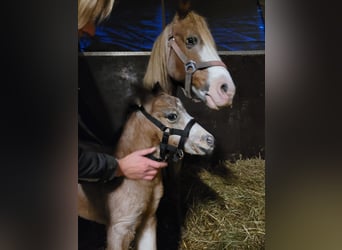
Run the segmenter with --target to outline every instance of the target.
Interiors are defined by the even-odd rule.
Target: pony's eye
[[[171,113],[167,115],[167,119],[171,122],[172,122],[176,121],[178,116],[177,115],[176,113]]]
[[[195,36],[186,38],[186,47],[189,49],[195,46],[196,45],[198,41],[197,37],[193,37]]]

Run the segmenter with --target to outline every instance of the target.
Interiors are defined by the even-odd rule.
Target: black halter
[[[193,74],[198,70],[207,69],[205,68],[216,66],[220,66],[226,68],[226,65],[221,61],[217,60],[202,62],[196,62],[190,59],[185,55],[177,44],[175,37],[171,34],[168,39],[168,44],[174,51],[178,57],[183,63],[185,67],[185,71],[186,73],[185,78],[185,82],[183,90],[185,96],[193,100],[196,100],[196,98],[193,98],[191,94],[192,78]]]
[[[167,127],[154,117],[148,113],[146,111],[143,106],[140,106],[139,109],[145,116],[148,119],[155,125],[163,132],[162,140],[160,143],[160,157],[158,158],[153,157],[155,156],[149,155],[151,159],[159,161],[166,161],[169,156],[172,155],[173,157],[173,161],[177,161],[183,158],[184,157],[184,153],[183,151],[185,142],[189,135],[190,131],[192,127],[195,123],[196,121],[192,118],[187,124],[183,130],[172,128]],[[178,135],[181,137],[177,147],[168,144],[169,136],[171,135]]]

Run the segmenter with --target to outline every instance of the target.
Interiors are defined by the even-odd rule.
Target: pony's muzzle
[[[222,86],[221,84],[220,89],[221,95],[225,95],[227,99],[226,107],[227,106],[233,105],[232,104],[232,103],[235,93],[235,86],[232,86],[231,84],[230,88],[228,83],[222,83]]]
[[[232,100],[234,96],[235,92],[235,87],[233,83],[224,82],[217,84],[217,94],[223,98],[231,99]]]
[[[223,83],[220,88],[221,88],[221,90],[222,92],[227,93],[228,91],[228,84],[227,83]]]
[[[231,106],[233,101],[234,96],[236,91],[236,88],[230,75],[228,71],[223,67],[212,67],[208,69],[208,81],[209,89],[206,95],[206,104],[211,108],[215,109],[219,109],[223,107]]]
[[[209,90],[206,94],[206,97],[207,105],[212,108],[218,109],[222,107],[229,106],[233,105],[232,104],[235,93],[235,87],[233,83],[228,83],[225,81],[216,81],[218,82],[213,82],[209,88]]]

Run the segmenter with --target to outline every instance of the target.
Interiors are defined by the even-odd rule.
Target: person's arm
[[[96,182],[100,181],[105,182],[112,180],[117,176],[122,176],[123,174],[126,178],[133,179],[137,179],[152,180],[157,173],[159,168],[167,167],[167,162],[162,162],[154,161],[144,156],[154,152],[157,148],[153,147],[152,148],[144,149],[136,151],[128,155],[121,159],[117,160],[112,156],[103,153],[89,152],[85,152],[79,149],[78,162],[79,165],[78,170],[78,180],[81,181]]]
[[[106,182],[112,180],[117,174],[118,167],[118,163],[116,159],[112,156],[107,154],[95,152],[90,152],[79,149],[78,156],[78,181],[99,182]]]

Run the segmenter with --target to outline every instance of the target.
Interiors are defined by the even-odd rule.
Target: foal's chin
[[[199,145],[190,145],[188,148],[185,144],[185,152],[192,155],[209,155],[213,153],[214,147],[202,147]]]

